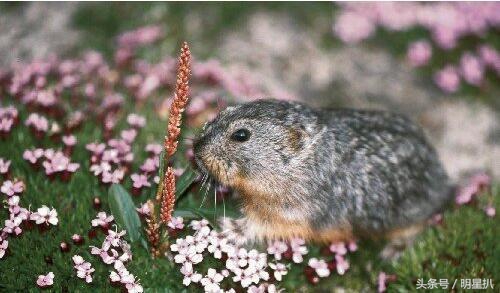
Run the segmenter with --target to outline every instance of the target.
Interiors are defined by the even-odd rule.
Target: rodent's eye
[[[242,142],[243,142],[247,141],[250,137],[250,131],[246,129],[238,129],[231,135],[231,139],[235,141]]]

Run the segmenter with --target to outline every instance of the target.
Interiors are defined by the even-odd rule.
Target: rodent
[[[299,237],[318,242],[330,242],[343,241],[361,237],[388,238],[390,243],[382,253],[387,257],[391,257],[404,246],[411,243],[430,217],[443,210],[450,200],[453,188],[434,148],[428,143],[421,128],[403,116],[389,112],[351,109],[315,109],[300,103],[274,100],[259,100],[226,108],[213,120],[206,124],[193,146],[196,161],[202,171],[207,172],[222,184],[232,188],[241,196],[243,219],[226,221],[225,227],[248,239],[266,240]]]

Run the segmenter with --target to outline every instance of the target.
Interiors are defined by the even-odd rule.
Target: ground
[[[476,205],[452,208],[444,214],[443,224],[429,228],[419,238],[415,246],[405,251],[401,258],[393,262],[380,262],[377,256],[382,244],[368,241],[361,242],[359,250],[350,256],[351,268],[344,276],[336,275],[320,282],[316,287],[308,285],[302,268],[293,269],[281,285],[289,291],[314,292],[320,290],[374,291],[380,271],[398,276],[388,286],[390,292],[414,291],[418,279],[449,279],[450,283],[465,278],[492,279],[496,287],[500,280],[500,248],[496,245],[500,230],[498,218],[487,217],[481,207],[490,198],[498,211],[500,207],[499,165],[498,120],[498,86],[487,92],[471,90],[454,97],[443,97],[429,82],[424,75],[411,70],[392,49],[374,44],[345,48],[330,39],[332,7],[328,3],[302,7],[297,3],[286,7],[275,4],[245,6],[230,4],[221,9],[205,4],[199,6],[175,4],[65,5],[62,17],[60,9],[36,9],[38,4],[20,4],[0,12],[0,23],[11,23],[13,30],[5,42],[18,43],[20,48],[0,47],[0,54],[9,50],[13,52],[1,63],[8,64],[17,58],[43,57],[44,52],[29,50],[36,47],[67,56],[73,56],[89,48],[96,49],[111,57],[114,46],[114,38],[119,32],[149,23],[163,23],[169,37],[149,54],[174,55],[181,40],[189,39],[195,57],[202,59],[217,58],[231,70],[246,68],[267,89],[296,97],[316,105],[330,104],[361,107],[378,107],[405,113],[422,122],[454,180],[462,180],[462,172],[484,168],[494,174],[493,188],[481,195]],[[69,183],[48,181],[42,171],[34,172],[22,157],[22,151],[35,145],[47,147],[58,145],[48,139],[37,142],[24,126],[16,128],[7,140],[0,141],[0,157],[12,160],[12,175],[26,181],[27,189],[22,198],[23,205],[35,208],[45,204],[55,207],[59,213],[60,225],[45,232],[27,231],[21,237],[9,239],[10,253],[0,261],[0,291],[36,291],[36,276],[52,270],[56,275],[54,291],[69,291],[112,290],[108,281],[109,269],[90,255],[88,245],[98,245],[104,236],[88,240],[81,246],[72,245],[71,253],[59,252],[59,242],[69,241],[74,232],[86,236],[96,212],[91,201],[97,195],[102,201],[103,210],[108,211],[108,188],[101,185],[89,171],[89,157],[84,145],[100,138],[101,131],[93,121],[74,133],[79,140],[72,158],[82,166]],[[134,259],[128,267],[150,292],[178,292],[183,290],[178,269],[165,259],[153,259],[141,245],[133,244]],[[146,116],[148,122],[135,142],[134,151],[137,157],[132,167],[136,170],[146,155],[142,150],[148,142],[160,142],[164,134],[164,121],[158,122],[152,102],[139,109],[128,103],[126,109]],[[75,277],[70,256],[77,253],[91,261],[96,270],[93,284],[88,285]],[[178,207],[198,207],[201,201],[200,191],[194,190],[178,203]],[[49,34],[37,25],[57,14],[59,33]],[[33,17],[33,23],[12,23],[23,10],[45,15]],[[133,199],[137,204],[149,198],[147,193]],[[27,118],[27,112],[19,105],[21,122]],[[381,74],[366,74],[375,68],[384,68]],[[311,255],[320,255],[319,248],[311,246]],[[225,202],[227,210],[234,209],[234,202]],[[6,209],[1,209],[0,219],[6,219]],[[214,209],[213,203],[207,201],[205,209]],[[2,32],[10,26],[0,25],[0,35],[5,36]],[[130,189],[130,179],[124,184]],[[63,40],[57,44],[51,40]]]

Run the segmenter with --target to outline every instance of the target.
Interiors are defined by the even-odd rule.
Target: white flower
[[[202,254],[197,253],[194,246],[189,246],[188,250],[183,253],[181,253],[177,254],[174,258],[175,263],[184,263],[189,262],[193,264],[195,264],[200,263],[203,259],[203,258]]]
[[[30,216],[30,220],[34,220],[37,224],[41,224],[46,223],[47,225],[51,224],[53,225],[57,225],[58,223],[58,216],[57,212],[54,208],[50,209],[46,206],[44,205],[40,208],[38,208],[37,212],[31,214]]]
[[[197,220],[193,220],[189,225],[193,230],[197,231],[204,227],[208,226],[209,224],[209,222],[205,219],[203,219],[199,221]]]
[[[288,272],[288,271],[285,265],[281,263],[269,263],[269,265],[274,271],[274,276],[277,281],[282,281],[282,276],[287,274]]]
[[[191,282],[196,283],[197,283],[202,279],[202,275],[197,272],[194,271],[191,263],[185,263],[181,268],[180,272],[184,275],[183,284],[188,287],[191,283]]]
[[[112,230],[108,230],[108,234],[105,239],[103,243],[102,249],[106,251],[111,247],[119,247],[122,240],[121,237],[125,235],[126,234],[126,230],[123,230],[119,232],[116,232]]]
[[[301,263],[303,260],[303,255],[307,254],[308,253],[308,249],[305,245],[305,240],[300,238],[292,238],[290,242],[291,249],[293,254],[292,256],[292,260],[296,263]]]
[[[217,273],[215,269],[211,268],[209,268],[206,276],[200,280],[201,284],[204,286],[205,292],[219,292],[220,290],[220,283],[224,278],[221,273]]]

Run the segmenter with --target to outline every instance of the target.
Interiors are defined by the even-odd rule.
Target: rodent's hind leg
[[[381,252],[380,257],[385,260],[392,261],[397,260],[401,255],[405,249],[413,245],[415,240],[424,227],[425,226],[421,224],[417,224],[408,227],[396,229],[388,233],[387,237],[389,241]]]
[[[247,224],[247,219],[245,218],[236,219],[223,217],[219,222],[221,228],[221,232],[224,236],[226,238],[230,241],[234,242],[236,245],[241,246],[248,244],[249,241],[253,240],[252,236],[248,234],[248,232],[246,228]]]

